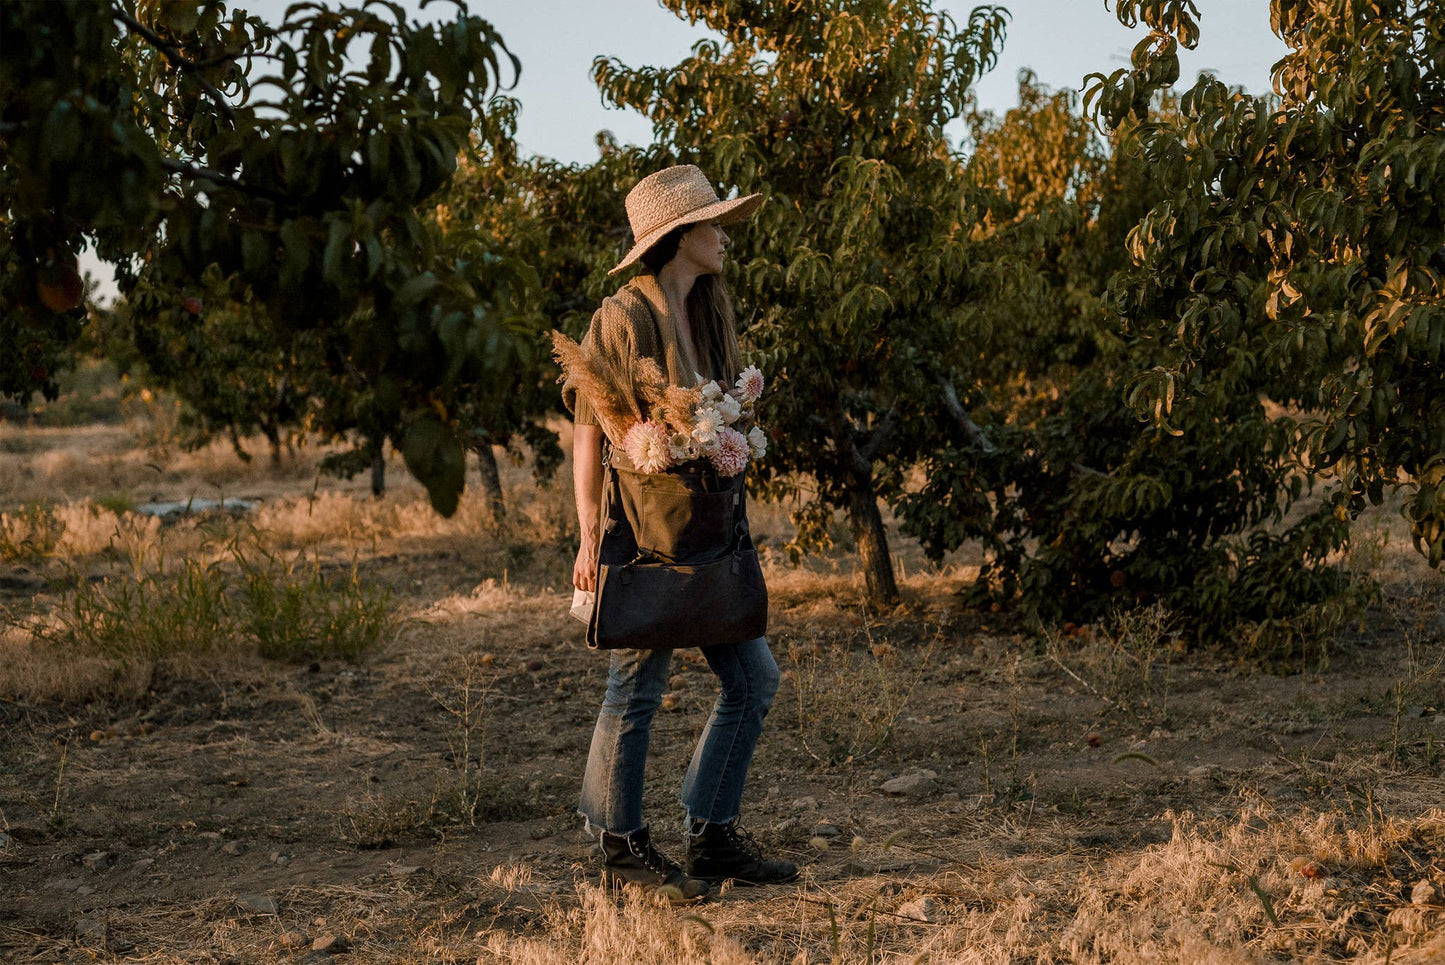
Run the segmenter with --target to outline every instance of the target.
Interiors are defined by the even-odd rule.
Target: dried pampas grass
[[[561,382],[584,397],[592,407],[604,432],[614,444],[620,444],[631,427],[647,418],[647,411],[662,403],[672,390],[658,363],[650,357],[629,360],[608,358],[602,353],[588,351],[560,331],[553,331],[554,356],[562,371]]]
[[[635,395],[621,387],[631,385],[631,378],[596,353],[588,353],[577,343],[559,331],[553,331],[554,357],[562,371],[560,380],[569,389],[579,393],[591,405],[603,431],[614,444],[620,444],[629,427],[643,418]]]
[[[688,388],[670,385],[665,387],[657,407],[658,414],[674,432],[687,432],[686,427],[691,424],[694,412],[701,403],[701,391],[698,387]]]

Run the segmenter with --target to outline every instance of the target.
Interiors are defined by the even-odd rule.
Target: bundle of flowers
[[[753,366],[746,367],[731,388],[699,377],[692,388],[670,385],[656,362],[648,357],[627,363],[603,358],[599,353],[588,353],[561,332],[553,332],[555,356],[562,368],[564,379],[589,401],[604,433],[623,448],[635,467],[646,473],[659,473],[691,461],[707,459],[723,477],[740,474],[749,460],[763,458],[767,447],[767,436],[756,423],[755,407],[766,383],[760,370]]]
[[[721,476],[732,477],[742,472],[750,459],[760,459],[766,454],[767,436],[756,422],[755,407],[766,383],[761,371],[752,365],[742,371],[732,388],[698,376],[698,384],[689,390],[671,385],[646,396],[650,404],[649,416],[632,424],[623,435],[622,446],[635,467],[646,473],[659,473],[694,460],[707,459]]]

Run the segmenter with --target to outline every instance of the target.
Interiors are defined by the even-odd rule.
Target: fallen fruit
[[[1101,746],[1103,742],[1101,736],[1096,733],[1090,733],[1086,738],[1087,744],[1092,747],[1097,747]]]

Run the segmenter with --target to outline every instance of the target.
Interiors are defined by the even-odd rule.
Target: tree
[[[1275,97],[1249,97],[1205,76],[1180,98],[1180,111],[1166,123],[1139,125],[1134,142],[1166,186],[1167,199],[1153,208],[1130,239],[1133,266],[1110,284],[1110,305],[1133,331],[1167,346],[1167,359],[1137,380],[1130,400],[1155,426],[1182,429],[1219,414],[1221,398],[1261,395],[1284,407],[1278,446],[1311,475],[1333,480],[1330,510],[1342,523],[1382,499],[1388,487],[1405,487],[1413,537],[1434,567],[1445,558],[1445,402],[1441,374],[1445,358],[1445,249],[1445,72],[1445,9],[1422,0],[1272,0],[1271,27],[1290,49],[1274,70]],[[1094,78],[1088,95],[1101,124],[1122,125],[1142,95],[1177,76],[1177,44],[1192,46],[1199,33],[1194,3],[1119,1],[1120,21],[1146,23],[1152,30],[1135,50],[1133,68]]]
[[[555,434],[542,423],[547,414],[560,410],[556,368],[551,361],[549,330],[560,327],[579,334],[600,300],[615,286],[606,275],[615,258],[614,245],[624,231],[617,222],[628,187],[649,170],[646,159],[656,152],[619,148],[605,132],[598,139],[601,156],[592,165],[565,165],[546,158],[518,158],[512,137],[518,103],[497,97],[489,115],[495,134],[488,143],[478,145],[473,157],[462,159],[457,175],[439,199],[434,216],[443,233],[453,239],[482,238],[509,263],[527,265],[536,278],[527,303],[529,364],[516,366],[505,378],[473,386],[463,406],[484,480],[498,476],[492,446],[511,447],[523,441],[534,451],[534,469],[545,478],[560,464],[562,453]],[[494,517],[504,512],[498,486],[488,483]]]
[[[994,61],[1007,14],[999,7],[979,7],[963,27],[922,0],[816,0],[807,3],[761,4],[739,0],[663,0],[668,10],[721,33],[724,42],[700,41],[686,61],[670,69],[632,68],[600,58],[593,69],[605,100],[649,115],[657,142],[680,161],[696,163],[725,185],[769,198],[752,221],[737,230],[731,282],[746,312],[747,336],[771,381],[767,415],[775,437],[759,476],[775,494],[799,496],[799,540],[818,542],[834,507],[844,509],[860,551],[870,597],[887,603],[897,592],[878,500],[900,498],[905,474],[944,423],[958,422],[983,439],[965,410],[978,341],[965,324],[968,225],[962,221],[963,165],[944,135],[944,125],[964,112],[969,85]]]
[[[242,439],[258,432],[268,441],[273,466],[280,464],[283,448],[310,425],[314,392],[307,380],[323,373],[321,347],[295,338],[285,351],[275,342],[263,308],[231,298],[230,287],[214,268],[204,272],[192,294],[180,299],[180,311],[162,316],[175,325],[165,331],[163,344],[157,344],[155,316],[137,324],[131,302],[121,301],[109,309],[92,312],[101,351],[140,385],[167,388],[187,402],[181,411],[181,444],[187,448],[203,446],[218,434],[227,434],[241,459],[251,459]]]
[[[474,127],[484,127],[488,100],[510,55],[487,22],[464,11],[450,24],[409,23],[396,3],[373,2],[359,8],[296,4],[274,28],[218,3],[72,0],[42,4],[7,4],[0,12],[0,85],[4,223],[0,238],[0,316],[10,351],[0,369],[0,393],[55,392],[53,374],[82,315],[70,283],[75,251],[89,238],[101,256],[117,263],[120,286],[130,303],[138,347],[157,371],[192,322],[186,304],[211,268],[230,290],[223,302],[254,306],[265,329],[262,341],[290,365],[314,345],[323,367],[313,380],[318,425],[325,432],[355,434],[363,452],[390,437],[442,513],[454,510],[463,482],[463,445],[453,404],[463,387],[502,375],[526,352],[515,304],[526,275],[487,253],[478,239],[451,246],[419,208],[449,179]]]
[[[1169,356],[1160,339],[1124,331],[1106,309],[1108,286],[1131,265],[1126,239],[1145,214],[1169,197],[1152,164],[1126,149],[1138,121],[1130,120],[1105,144],[1092,135],[1073,94],[1041,92],[1026,75],[1021,81],[1019,106],[1001,118],[975,118],[975,149],[969,169],[977,248],[971,259],[983,295],[975,303],[990,360],[980,412],[997,447],[981,453],[946,437],[928,458],[924,487],[900,507],[904,523],[935,554],[979,538],[989,553],[975,593],[1051,621],[1095,619],[1119,608],[1162,601],[1192,640],[1243,639],[1269,660],[1296,656],[1343,584],[1334,559],[1345,529],[1330,513],[1292,513],[1303,483],[1275,413],[1251,393],[1224,394],[1177,432],[1140,423],[1125,402],[1126,394]],[[1163,95],[1148,108],[1147,123],[1164,124],[1178,111],[1177,99]]]

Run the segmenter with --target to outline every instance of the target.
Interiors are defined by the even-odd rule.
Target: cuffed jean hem
[[[694,833],[692,829],[695,824],[708,825],[728,825],[738,820],[740,813],[735,813],[726,819],[700,818],[685,812],[683,828],[686,836],[690,838],[699,836],[701,831]]]
[[[644,829],[646,825],[640,825],[636,828],[626,831],[613,831],[608,829],[596,822],[585,812],[579,809],[575,813],[583,819],[584,833],[601,844],[601,838],[604,833],[613,835],[617,837],[628,837]]]

